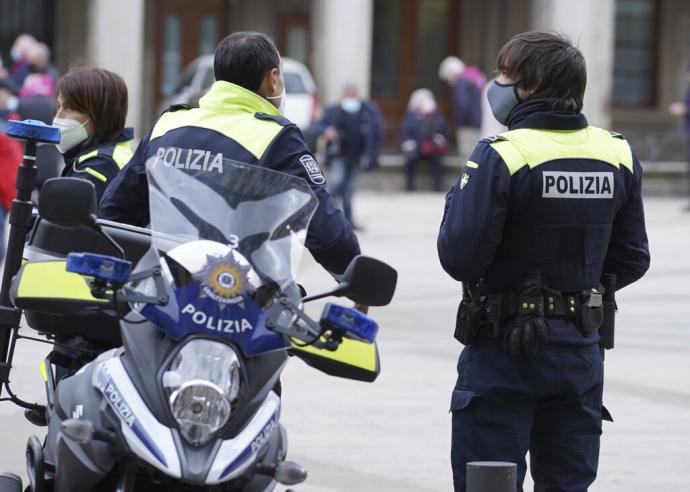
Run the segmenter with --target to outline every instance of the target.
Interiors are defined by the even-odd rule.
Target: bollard
[[[9,221],[9,237],[6,251],[4,271],[0,285],[0,394],[2,389],[2,385],[8,383],[11,366],[11,353],[10,348],[12,332],[18,328],[22,312],[11,305],[9,294],[12,278],[20,268],[23,256],[24,243],[31,224],[32,216],[32,208],[31,195],[35,185],[36,175],[36,167],[35,163],[37,146],[41,143],[54,144],[60,142],[60,132],[59,128],[47,125],[40,121],[28,120],[23,121],[9,120],[5,127],[5,134],[11,137],[25,142],[25,149],[23,163],[19,166],[16,183],[17,195],[12,203]]]
[[[466,492],[516,492],[517,488],[517,464],[508,462],[486,461],[484,462],[468,462],[466,466]]]

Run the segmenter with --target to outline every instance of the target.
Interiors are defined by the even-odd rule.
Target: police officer
[[[125,82],[119,75],[104,69],[83,67],[75,69],[63,76],[57,87],[58,105],[53,124],[61,129],[61,140],[57,147],[66,162],[61,176],[74,177],[89,180],[95,185],[98,199],[100,199],[108,184],[129,161],[132,156],[133,129],[124,127],[127,114],[128,92]]]
[[[522,484],[526,471],[525,454],[529,450],[536,491],[584,492],[596,478],[602,418],[609,416],[602,405],[603,367],[599,328],[602,324],[601,281],[616,277],[609,294],[641,278],[650,262],[641,195],[641,166],[623,136],[590,126],[581,111],[586,80],[585,61],[580,51],[563,35],[532,31],[513,37],[498,53],[498,78],[487,91],[492,112],[510,131],[478,142],[457,184],[448,193],[437,245],[440,262],[448,274],[463,283],[463,294],[455,336],[466,345],[459,358],[457,383],[452,395],[452,463],[455,491],[464,491],[466,462],[480,460],[510,461],[518,464],[518,484]]]
[[[319,206],[310,223],[306,243],[314,258],[330,272],[338,274],[343,272],[353,257],[359,254],[359,245],[351,227],[327,191],[324,175],[306,144],[300,131],[294,124],[282,117],[279,109],[285,101],[285,87],[280,56],[272,41],[264,34],[253,32],[236,32],[221,41],[215,50],[214,69],[216,81],[207,94],[200,99],[198,108],[183,106],[172,107],[160,117],[152,129],[139,144],[132,159],[108,187],[100,204],[99,215],[103,218],[143,226],[148,223],[148,192],[145,163],[161,149],[173,147],[200,151],[204,153],[221,154],[222,158],[256,165],[302,177],[310,184],[319,201]],[[204,197],[188,197],[192,200]]]

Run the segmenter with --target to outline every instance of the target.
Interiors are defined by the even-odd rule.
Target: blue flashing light
[[[327,328],[343,332],[345,337],[363,341],[370,343],[374,343],[378,330],[378,326],[375,321],[362,313],[354,309],[329,303],[325,307],[321,317],[321,324]]]
[[[70,253],[67,258],[66,270],[70,272],[103,280],[115,283],[125,283],[128,279],[131,273],[132,265],[130,261],[117,258],[111,256],[88,253]]]
[[[5,126],[5,134],[10,137],[22,140],[55,144],[59,143],[61,137],[59,128],[54,126],[48,125],[40,121],[34,120],[9,120]]]

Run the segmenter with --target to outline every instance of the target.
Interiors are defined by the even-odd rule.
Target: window
[[[653,105],[656,101],[656,80],[657,76],[656,59],[656,48],[658,0],[616,0],[616,11],[614,65],[613,91],[612,99],[615,104],[622,105]]]

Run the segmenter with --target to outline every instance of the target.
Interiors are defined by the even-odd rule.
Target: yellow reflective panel
[[[315,368],[332,375],[356,380],[373,381],[378,376],[380,369],[380,364],[377,345],[349,339],[344,339],[336,351],[332,351],[316,348],[312,346],[301,347],[293,342],[291,351],[310,365]]]
[[[96,156],[98,153],[98,149],[96,149],[92,151],[78,157],[77,160],[78,163],[81,163],[91,158]]]
[[[77,274],[65,271],[66,261],[62,260],[48,261],[29,262],[24,264],[17,275],[15,299],[41,298],[48,299],[54,299],[77,300],[93,302],[108,302],[106,300],[93,297],[85,278]]]
[[[128,140],[120,143],[116,145],[113,154],[113,159],[116,163],[119,169],[121,169],[128,163],[132,156],[133,152],[131,148],[132,140]]]
[[[44,359],[39,365],[39,371],[44,382],[47,382],[48,380],[46,364],[47,363]]]
[[[150,140],[160,137],[173,130],[188,127],[196,127],[215,131],[222,134],[238,143],[258,159],[262,157],[268,147],[283,127],[275,121],[258,119],[253,116],[256,111],[274,115],[279,114],[273,105],[261,97],[236,85],[225,82],[216,82],[211,89],[200,101],[200,108],[167,112],[162,115],[156,124],[150,136]],[[193,141],[187,148],[193,148]]]

